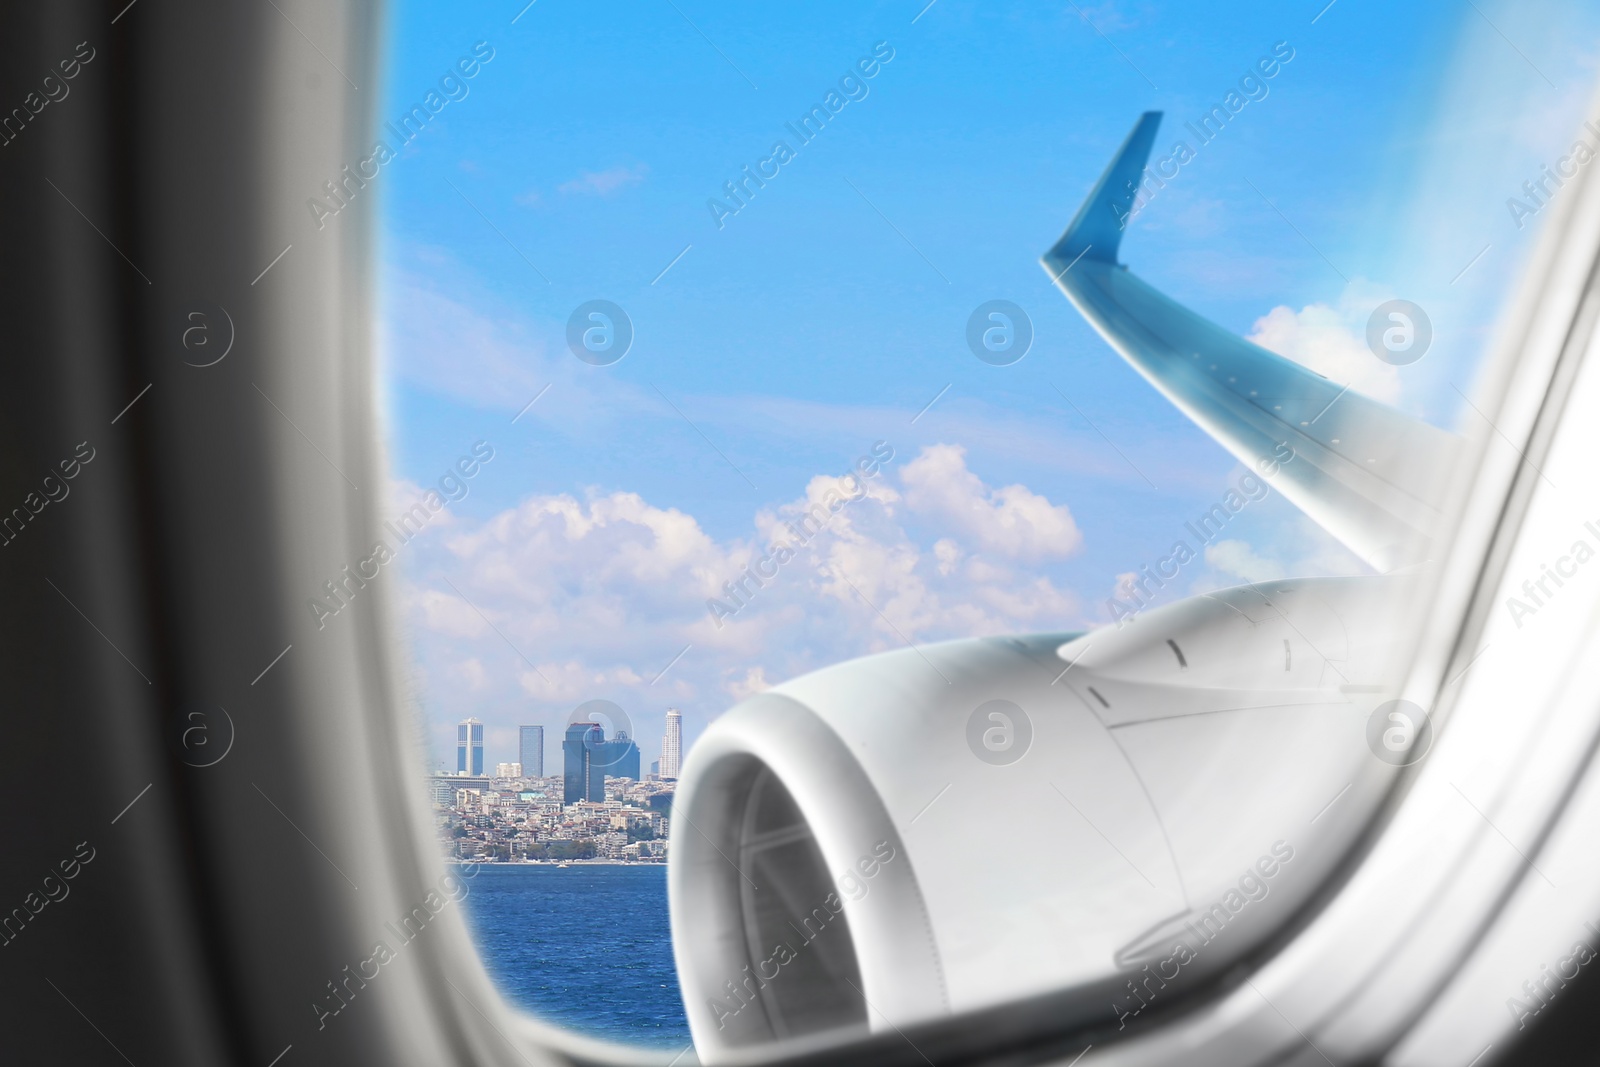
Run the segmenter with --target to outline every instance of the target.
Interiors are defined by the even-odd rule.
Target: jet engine
[[[847,1027],[888,1028],[1054,990],[1081,989],[1084,1012],[1125,1018],[1256,946],[1290,916],[1337,861],[1395,771],[1369,747],[1369,719],[1389,697],[1393,647],[1382,621],[1399,590],[1395,578],[1333,578],[1248,585],[1156,608],[1117,630],[961,640],[876,654],[805,675],[742,702],[711,725],[687,758],[674,807],[669,878],[673,942],[691,1028],[702,1059],[751,1044]]]

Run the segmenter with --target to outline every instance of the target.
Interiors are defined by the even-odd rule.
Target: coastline
[[[569,867],[590,866],[666,867],[665,861],[636,861],[605,859],[580,859],[556,861],[540,860],[513,860],[509,861],[487,860],[465,861],[446,857],[445,861],[448,866],[463,867],[469,866],[548,867],[557,867],[564,865]]]

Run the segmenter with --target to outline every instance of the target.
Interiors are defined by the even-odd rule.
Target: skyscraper
[[[660,763],[660,776],[664,779],[678,779],[681,766],[681,713],[675,708],[669,708],[666,713],[666,731],[662,743]]]
[[[604,801],[604,767],[593,759],[599,746],[604,743],[604,730],[599,724],[590,722],[568,724],[562,743],[563,759],[563,805],[569,805],[581,800]]]
[[[524,725],[519,727],[519,757],[524,775],[530,777],[544,777],[544,727],[540,725]]]
[[[569,724],[563,739],[563,804],[571,804],[581,800],[604,802],[606,777],[640,779],[640,755],[638,747],[625,732],[619,731],[608,741],[600,724],[589,722]]]
[[[457,764],[457,773],[475,776],[482,776],[484,772],[483,724],[475,718],[469,718],[458,723]]]
[[[610,740],[603,742],[595,758],[595,762],[602,766],[605,777],[641,780],[641,754],[638,746],[625,731],[616,731]]]

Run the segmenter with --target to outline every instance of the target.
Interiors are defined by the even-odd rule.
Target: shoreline
[[[637,861],[602,859],[567,860],[555,861],[534,861],[524,860],[508,861],[488,860],[468,861],[446,858],[447,866],[462,867],[466,866],[557,867],[564,864],[570,867],[581,866],[613,866],[664,867],[668,865],[663,861]]]

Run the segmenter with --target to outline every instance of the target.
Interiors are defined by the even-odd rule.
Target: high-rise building
[[[484,772],[483,724],[475,718],[469,718],[458,723],[457,762],[457,773],[474,776],[482,776]]]
[[[496,765],[495,777],[500,778],[520,778],[523,776],[522,765],[520,762],[501,762]]]
[[[525,775],[531,777],[544,777],[544,727],[540,725],[524,725],[519,727],[519,759]]]
[[[580,800],[605,802],[604,784],[606,777],[640,779],[640,755],[638,747],[622,730],[607,741],[603,727],[598,723],[580,722],[568,725],[563,740],[563,803],[569,805]]]
[[[610,740],[603,742],[596,760],[603,768],[605,777],[641,780],[641,754],[638,746],[625,731],[616,731]]]
[[[598,723],[580,722],[568,725],[562,742],[563,760],[563,805],[569,805],[581,800],[604,801],[604,768],[592,766],[595,751],[604,741],[604,730]],[[596,782],[596,769],[600,773]]]
[[[660,778],[677,780],[681,769],[682,741],[681,713],[675,708],[669,708],[666,713],[666,731],[662,743],[662,751],[659,763],[660,769]]]

